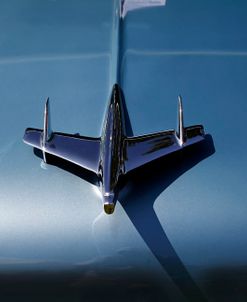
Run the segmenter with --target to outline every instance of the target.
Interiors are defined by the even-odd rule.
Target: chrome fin
[[[184,126],[183,109],[182,97],[179,94],[178,99],[178,123],[177,132],[178,144],[181,146],[183,146],[186,137],[185,136]]]
[[[98,173],[99,160],[100,146],[100,138],[93,138],[89,137],[81,136],[77,134],[67,134],[58,132],[54,132],[51,130],[50,115],[50,110],[49,99],[47,99],[45,103],[43,125],[43,129],[27,128],[25,131],[23,139],[24,143],[33,146],[33,147],[42,151],[43,159],[44,162],[47,163],[47,154],[50,154],[73,163],[81,167],[93,172]]]
[[[41,142],[41,146],[43,155],[43,159],[45,163],[47,163],[46,154],[45,149],[46,151],[46,144],[50,139],[52,135],[51,125],[50,120],[50,110],[49,99],[48,97],[45,103],[44,116],[44,122],[43,133]]]
[[[196,125],[188,127],[184,127],[183,107],[182,100],[181,96],[178,96],[178,121],[177,130],[168,130],[151,134],[139,136],[125,138],[124,151],[124,157],[125,171],[126,173],[146,164],[157,159],[165,156],[171,153],[173,153],[195,143],[199,142],[204,139],[204,129],[202,125]]]

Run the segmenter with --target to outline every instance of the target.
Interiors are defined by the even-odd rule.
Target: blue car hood
[[[46,276],[55,272],[75,273],[78,282],[94,276],[102,281],[106,275],[112,280],[119,274],[145,271],[155,277],[164,295],[172,292],[178,300],[189,296],[187,288],[179,281],[187,279],[193,289],[198,287],[208,299],[213,291],[207,291],[206,281],[216,282],[214,276],[220,274],[222,268],[237,280],[239,276],[235,269],[242,269],[247,263],[247,240],[244,235],[247,230],[246,175],[246,132],[245,128],[247,107],[246,97],[247,57],[246,5],[244,1],[181,1],[175,0],[167,1],[166,5],[130,12],[124,17],[121,41],[121,58],[120,73],[121,83],[131,126],[130,132],[137,135],[169,129],[176,126],[176,100],[179,93],[184,97],[185,125],[203,123],[208,134],[207,143],[187,152],[182,157],[173,157],[150,166],[130,176],[120,195],[114,214],[109,216],[104,213],[97,187],[83,178],[53,166],[44,165],[22,141],[24,131],[27,126],[42,128],[42,112],[45,98],[50,96],[52,127],[55,131],[100,137],[102,124],[111,89],[111,66],[114,18],[114,1],[100,1],[2,1],[0,5],[0,97],[1,101],[0,138],[0,274],[4,279],[6,274],[46,272]],[[236,294],[229,285],[230,296]]]

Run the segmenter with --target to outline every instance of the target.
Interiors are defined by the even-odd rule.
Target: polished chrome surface
[[[165,5],[165,1],[143,1],[139,2],[131,1],[119,1],[115,0],[113,5],[112,46],[112,53],[110,65],[110,85],[112,85],[112,90],[109,103],[107,110],[102,133],[100,138],[83,137],[77,134],[75,135],[60,133],[54,133],[50,136],[49,123],[49,101],[46,101],[44,119],[44,130],[28,128],[25,133],[24,138],[24,142],[38,149],[42,150],[44,162],[47,162],[47,154],[61,158],[95,173],[98,177],[98,181],[101,187],[104,209],[107,214],[113,214],[119,190],[119,180],[120,176],[159,158],[179,150],[184,147],[200,141],[204,138],[203,126],[193,126],[193,130],[184,128],[183,121],[183,113],[181,97],[179,97],[179,109],[178,132],[171,130],[140,136],[127,137],[125,126],[126,120],[124,116],[124,109],[122,97],[123,93],[120,87],[121,80],[120,71],[120,62],[123,60],[121,51],[121,36],[124,24],[123,19],[128,10],[151,6],[161,5]],[[187,131],[190,135],[190,139],[185,142]]]
[[[159,6],[163,6],[166,4],[166,0],[120,0],[121,2],[121,17],[124,18],[127,14],[130,11],[139,9],[144,8]]]
[[[97,138],[83,137],[77,134],[51,133],[49,126],[49,100],[45,103],[44,124],[44,130],[28,128],[25,132],[23,139],[25,143],[42,150],[44,162],[47,162],[47,153],[68,161],[97,174],[101,188],[105,213],[113,214],[119,189],[119,180],[120,176],[161,157],[177,151],[187,146],[201,141],[204,137],[204,133],[203,126],[192,126],[185,128],[183,122],[183,110],[181,96],[178,100],[179,106],[178,112],[179,118],[178,134],[175,130],[169,130],[141,136],[128,137],[126,133],[123,101],[121,88],[117,83],[113,87],[104,124],[101,138]]]
[[[183,115],[183,111],[182,98],[179,94],[178,99],[178,133],[177,131],[178,141],[178,142],[181,147],[184,143],[185,138],[184,135],[184,126]]]
[[[121,51],[121,37],[123,29],[123,18],[126,14],[128,10],[151,6],[164,5],[166,1],[119,1],[115,0],[113,7],[113,16],[112,35],[114,38],[112,41],[112,51],[110,73],[110,85],[112,85],[112,90],[109,103],[107,110],[102,133],[100,138],[83,137],[77,134],[75,135],[60,133],[51,133],[49,129],[49,103],[48,99],[45,106],[44,123],[44,130],[28,128],[25,133],[24,138],[24,142],[38,149],[42,150],[44,162],[48,162],[47,157],[47,153],[63,159],[95,173],[98,177],[98,181],[101,187],[104,209],[107,214],[113,213],[118,195],[120,176],[148,163],[166,155],[177,151],[184,147],[200,141],[204,138],[203,126],[195,126],[188,128],[184,128],[183,121],[183,113],[181,96],[179,99],[179,109],[178,132],[171,130],[140,136],[127,137],[125,126],[126,120],[124,116],[124,109],[122,97],[123,93],[121,90],[120,63],[123,60]],[[185,141],[187,135],[189,139]]]
[[[51,137],[52,133],[50,121],[49,106],[49,99],[48,97],[45,104],[44,117],[44,128],[42,137],[41,146],[43,154],[43,159],[45,163],[47,162],[46,157],[45,151],[46,145],[46,144],[49,140]]]
[[[100,180],[102,187],[102,192],[104,204],[105,211],[109,214],[113,212],[114,207],[116,200],[117,191],[116,191],[119,180],[119,176],[123,174],[124,168],[123,153],[124,151],[123,146],[124,138],[126,137],[125,122],[124,113],[122,103],[120,88],[116,83],[113,88],[107,113],[103,128],[101,143],[101,150],[99,172]]]

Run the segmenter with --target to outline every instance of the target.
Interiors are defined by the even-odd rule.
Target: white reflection
[[[56,55],[36,56],[32,57],[30,56],[24,57],[26,56],[11,57],[1,58],[0,61],[0,65],[8,64],[27,63],[37,62],[58,61],[74,60],[87,59],[95,59],[104,57],[108,57],[111,55],[110,54],[106,52],[107,53],[92,53],[76,54],[60,55]]]
[[[40,163],[40,167],[45,170],[49,169],[48,168],[48,165],[42,160]]]
[[[154,56],[247,56],[247,52],[245,51],[216,51],[218,50],[212,51],[195,51],[191,50],[179,51],[174,50],[168,51],[165,50],[163,51],[141,50],[129,49],[124,53],[124,58],[129,55],[133,55]]]
[[[121,13],[121,17],[124,18],[128,12],[129,11],[135,10],[143,8],[159,6],[163,6],[166,4],[166,0],[122,0],[122,6]]]
[[[102,199],[102,195],[99,187],[93,185],[93,190],[98,197],[100,197],[100,199]]]
[[[103,210],[102,211],[99,215],[95,216],[97,217],[93,220],[92,225],[92,235],[95,246],[97,251],[100,256],[101,254],[98,244],[98,237],[96,233],[97,233],[97,232],[96,228],[98,223],[100,220],[104,219],[105,214]]]

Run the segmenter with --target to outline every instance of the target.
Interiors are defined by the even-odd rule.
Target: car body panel
[[[49,96],[51,100],[51,112],[52,128],[56,131],[95,137],[100,136],[104,116],[111,90],[111,57],[114,40],[113,29],[115,14],[113,1],[1,1],[0,22],[3,29],[0,35],[0,109],[1,114],[0,141],[0,243],[0,269],[2,273],[30,271],[54,271],[70,272],[75,270],[102,276],[101,271],[132,272],[142,268],[150,272],[155,272],[159,284],[169,284],[167,294],[171,292],[180,299],[187,295],[187,289],[181,284],[169,263],[173,263],[179,273],[190,281],[193,286],[201,286],[206,296],[211,297],[212,288],[207,293],[205,282],[210,279],[214,285],[214,272],[221,268],[242,268],[247,264],[246,219],[246,155],[245,124],[247,105],[245,100],[247,68],[246,10],[247,6],[244,1],[189,1],[168,0],[165,6],[128,12],[123,21],[120,69],[120,80],[130,121],[129,131],[137,135],[174,128],[176,123],[177,94],[184,96],[185,125],[201,123],[212,137],[215,151],[197,158],[197,150],[188,153],[181,159],[176,157],[131,175],[116,207],[114,215],[109,216],[103,213],[101,197],[97,194],[97,187],[86,180],[54,166],[45,165],[21,140],[27,126],[42,128],[43,101]],[[234,288],[229,288],[230,296],[234,293]]]

